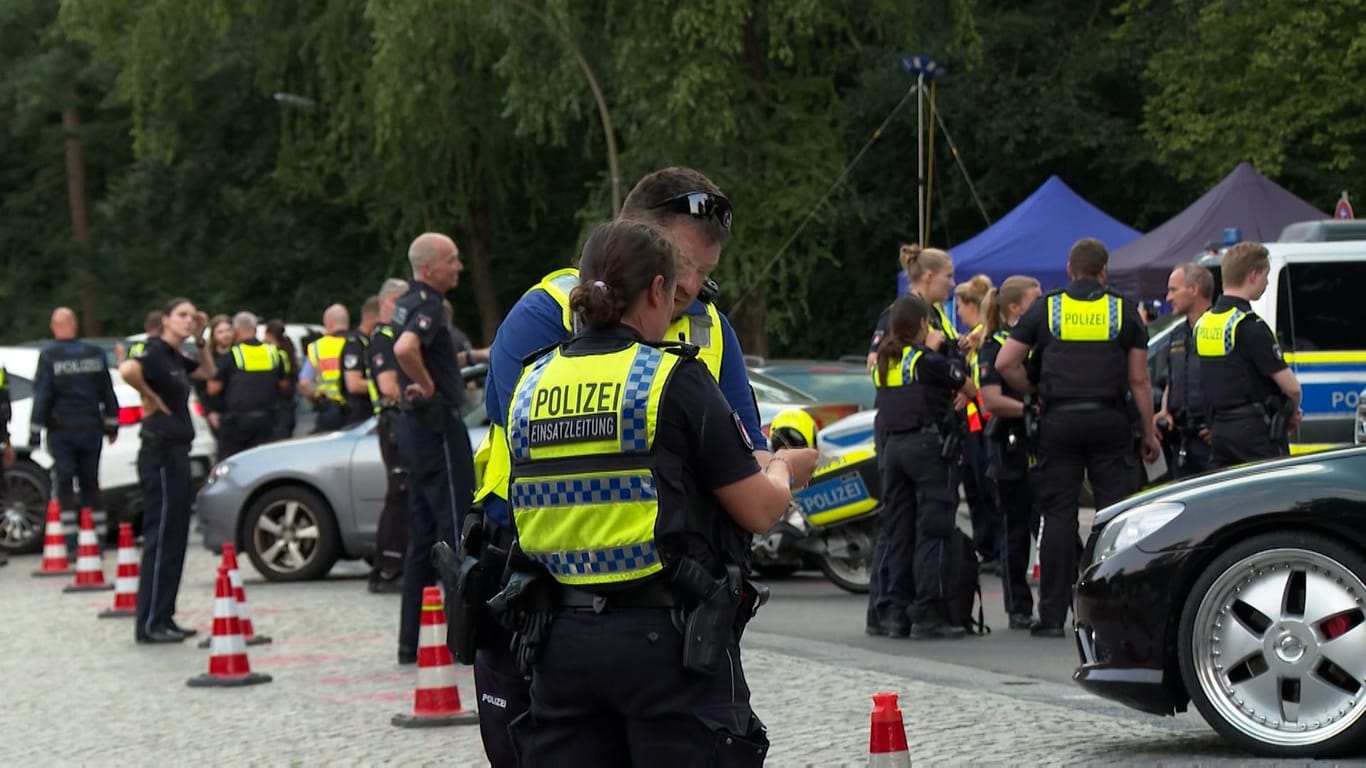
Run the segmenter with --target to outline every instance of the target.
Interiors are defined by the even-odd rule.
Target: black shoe
[[[1009,629],[1032,629],[1034,621],[1031,614],[1021,613],[1013,613],[1008,616]]]
[[[417,660],[417,653],[415,649],[400,647],[397,654],[397,663],[400,665],[409,665],[416,664]]]
[[[187,639],[187,636],[176,632],[167,627],[162,629],[156,629],[146,633],[141,633],[136,636],[136,642],[139,644],[159,644],[180,643]]]
[[[882,620],[879,624],[880,634],[886,636],[896,638],[904,638],[909,636],[911,631],[911,624],[908,622],[893,620]]]
[[[401,578],[389,578],[379,577],[369,579],[367,586],[367,591],[376,594],[397,594],[402,592],[402,583]]]
[[[886,633],[882,626],[878,623],[866,623],[865,630],[866,634],[870,636],[885,636]]]
[[[1035,637],[1063,638],[1066,635],[1062,626],[1045,624],[1040,621],[1036,621],[1030,627],[1030,634]]]
[[[186,638],[197,636],[198,630],[191,628],[184,628],[178,625],[172,620],[168,626],[168,631],[182,635]]]
[[[966,635],[966,628],[959,626],[955,626],[943,621],[930,621],[913,623],[910,630],[909,637],[914,640],[941,639],[959,639]]]

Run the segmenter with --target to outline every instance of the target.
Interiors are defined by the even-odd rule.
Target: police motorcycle
[[[753,565],[758,574],[769,576],[786,575],[805,567],[816,567],[837,586],[852,593],[868,593],[874,545],[880,527],[880,484],[872,442],[839,452],[817,444],[815,419],[803,409],[795,408],[781,412],[771,422],[769,439],[771,449],[817,447],[821,455],[808,487],[794,491],[793,499],[784,517],[769,531],[755,537],[752,547]]]

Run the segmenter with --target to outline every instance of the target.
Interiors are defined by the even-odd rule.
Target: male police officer
[[[77,317],[71,309],[59,306],[51,315],[50,328],[55,341],[45,346],[39,356],[34,386],[35,390],[30,429],[30,447],[35,450],[40,444],[40,430],[47,427],[48,451],[55,461],[58,490],[64,512],[69,510],[74,518],[73,476],[79,482],[81,506],[92,508],[97,526],[104,524],[98,480],[102,433],[111,445],[119,435],[118,406],[105,353],[93,345],[77,340]]]
[[[1061,637],[1079,564],[1078,499],[1084,471],[1091,480],[1097,508],[1105,507],[1137,491],[1140,485],[1133,444],[1134,417],[1128,409],[1129,402],[1137,409],[1143,459],[1151,464],[1162,453],[1153,428],[1151,387],[1146,355],[1147,334],[1133,303],[1104,286],[1109,253],[1101,242],[1088,238],[1073,244],[1066,269],[1072,281],[1065,289],[1052,291],[1031,306],[1012,332],[997,358],[997,369],[1017,391],[1035,392],[1023,365],[1031,348],[1042,358],[1038,390],[1044,402],[1033,481],[1045,531],[1040,545],[1041,579],[1039,619],[1030,630],[1036,636]]]
[[[755,447],[755,454],[761,466],[766,466],[769,456],[747,375],[739,342],[727,319],[711,303],[699,300],[706,278],[719,262],[720,252],[730,234],[732,208],[717,186],[706,176],[691,168],[671,167],[648,174],[635,185],[623,205],[622,216],[647,220],[663,230],[686,258],[679,264],[675,301],[676,320],[664,337],[669,341],[683,339],[700,347],[698,358],[706,364]],[[568,295],[578,282],[578,271],[572,268],[554,271],[526,293],[508,313],[493,343],[486,389],[486,406],[492,428],[479,456],[488,463],[476,498],[483,504],[488,527],[485,541],[504,549],[511,540],[506,499],[510,462],[503,428],[512,391],[521,375],[523,360],[531,353],[567,339],[575,331]],[[500,627],[488,628],[489,640],[478,650],[474,666],[481,730],[486,756],[495,767],[517,764],[506,726],[529,707],[529,690]]]
[[[1213,289],[1213,277],[1209,270],[1193,262],[1176,266],[1169,278],[1167,298],[1175,312],[1186,318],[1173,329],[1166,354],[1168,376],[1162,399],[1162,408],[1154,418],[1155,427],[1165,434],[1164,440],[1170,446],[1171,458],[1169,462],[1174,479],[1188,477],[1208,471],[1211,439],[1201,376],[1201,365],[1192,336],[1195,323],[1210,308]]]
[[[412,242],[408,254],[414,278],[407,292],[397,301],[393,321],[401,330],[394,346],[407,407],[400,421],[399,434],[400,450],[409,470],[409,539],[405,554],[398,659],[401,665],[416,662],[422,588],[435,584],[437,576],[431,560],[431,548],[440,540],[453,547],[473,498],[474,482],[471,450],[467,430],[459,415],[464,388],[456,362],[452,338],[441,307],[442,294],[456,287],[462,266],[455,243],[445,235],[425,232]]]
[[[1204,390],[1212,413],[1212,437],[1211,466],[1218,468],[1285,455],[1288,451],[1286,435],[1298,427],[1301,418],[1299,382],[1284,361],[1272,331],[1250,306],[1265,293],[1270,269],[1267,248],[1256,242],[1241,242],[1229,249],[1221,260],[1224,293],[1196,323],[1194,330],[1196,349],[1202,366]]]
[[[306,362],[300,374],[299,390],[312,401],[317,414],[314,433],[330,431],[342,428],[345,424],[344,399],[342,391],[342,350],[346,343],[349,324],[349,314],[345,306],[336,303],[326,309],[324,315],[324,327],[326,334],[308,345],[306,351]]]
[[[367,349],[375,327],[379,320],[379,300],[377,296],[371,296],[362,303],[361,319],[357,330],[350,332],[342,351],[343,388],[345,393],[344,424],[349,425],[360,423],[371,416],[374,411],[367,369]]]
[[[256,318],[251,312],[238,312],[232,322],[236,342],[221,360],[214,379],[208,382],[207,389],[211,397],[221,397],[223,408],[218,436],[218,460],[271,441],[275,426],[276,407],[281,394],[288,388],[289,381],[277,349],[256,339]]]
[[[403,399],[393,352],[396,333],[392,321],[396,300],[409,289],[408,282],[391,277],[381,285],[378,295],[378,321],[372,330],[366,364],[375,412],[378,416],[378,436],[381,455],[386,471],[386,493],[376,532],[376,555],[368,586],[370,593],[401,592],[403,560],[407,542],[407,474],[400,457],[398,443],[399,403]]]

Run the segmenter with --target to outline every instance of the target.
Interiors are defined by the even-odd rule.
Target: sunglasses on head
[[[733,212],[731,202],[723,196],[703,191],[696,191],[677,195],[657,204],[653,208],[667,208],[674,213],[687,214],[698,219],[714,218],[726,231],[731,228]]]

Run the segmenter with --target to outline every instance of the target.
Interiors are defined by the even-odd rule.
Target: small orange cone
[[[80,524],[78,536],[76,570],[74,583],[65,587],[63,591],[68,593],[111,590],[114,586],[105,582],[102,569],[102,559],[98,541],[94,527],[92,511],[87,506],[80,509]]]
[[[393,725],[403,727],[429,727],[477,723],[477,712],[462,709],[456,684],[453,658],[446,644],[446,626],[440,587],[429,586],[424,589],[420,629],[414,711],[412,715],[399,714],[390,719]]]
[[[208,672],[186,680],[189,687],[236,687],[270,682],[272,678],[268,675],[251,672],[245,646],[236,612],[236,601],[233,595],[226,569],[219,567],[214,604],[213,630]]]
[[[31,574],[36,577],[66,576],[71,574],[65,539],[62,530],[60,504],[55,498],[49,500],[47,508],[42,566]]]
[[[237,614],[246,645],[258,645],[271,643],[273,639],[268,636],[256,634],[247,609],[245,593],[239,569],[235,551],[235,544],[226,541],[223,546],[221,567],[227,570],[230,582],[237,605]],[[210,638],[206,638],[199,643],[199,648],[207,648],[210,644]]]
[[[139,574],[139,566],[138,555],[135,547],[131,523],[120,523],[114,598],[113,606],[99,613],[100,618],[135,617]]]
[[[897,705],[898,695],[887,691],[873,694],[874,706],[871,715],[869,757],[868,768],[910,768],[911,761],[907,744],[902,714]]]

